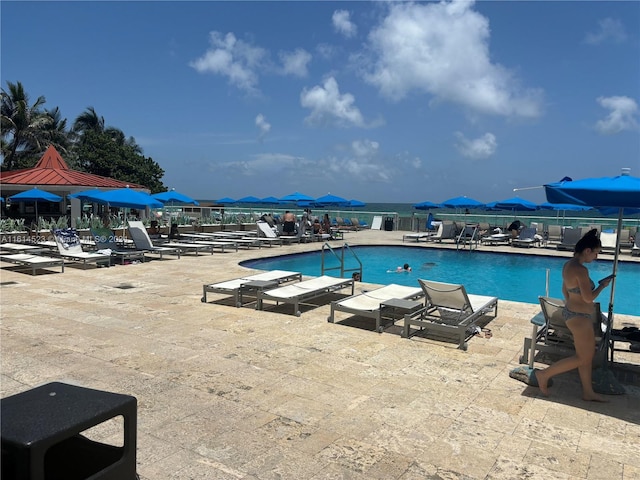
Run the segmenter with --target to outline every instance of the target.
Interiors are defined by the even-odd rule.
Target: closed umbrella
[[[609,340],[614,319],[614,303],[616,276],[619,256],[620,234],[625,209],[640,209],[640,178],[631,176],[628,169],[623,169],[622,175],[614,177],[608,177],[590,178],[574,181],[567,177],[559,182],[544,185],[547,200],[552,203],[565,203],[593,207],[606,211],[612,209],[617,209],[618,213],[616,244],[614,255],[613,270],[614,277],[611,283],[611,288],[608,312],[608,323],[605,338],[607,349],[607,361],[608,357],[608,348],[611,348]],[[606,387],[613,385],[611,375],[604,374],[604,383],[599,384],[601,393],[621,393],[625,390],[620,387],[615,391],[606,392]]]
[[[59,196],[46,191],[41,190],[37,188],[34,188],[29,190],[21,192],[12,196],[8,197],[11,201],[24,202],[34,202],[35,206],[35,213],[36,225],[38,225],[38,201],[45,201],[54,203],[63,201],[63,198]]]

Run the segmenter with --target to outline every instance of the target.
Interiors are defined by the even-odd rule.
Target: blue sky
[[[120,128],[165,170],[164,185],[200,199],[282,196],[297,190],[316,197],[329,193],[370,202],[437,202],[463,194],[488,203],[514,196],[513,188],[540,185],[568,176],[575,178],[618,175],[622,167],[632,167],[632,174],[640,175],[640,2],[519,2],[271,2],[1,2],[1,87],[20,80],[32,99],[45,95],[47,108],[59,107],[70,123],[91,105],[109,126]],[[530,201],[545,201],[542,189],[517,192]]]

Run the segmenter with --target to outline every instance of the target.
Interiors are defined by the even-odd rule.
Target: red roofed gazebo
[[[68,194],[90,189],[108,190],[129,187],[136,190],[142,190],[149,193],[149,189],[145,186],[122,181],[111,178],[70,169],[58,152],[53,146],[49,146],[36,165],[32,168],[0,172],[0,188],[2,197],[7,197],[35,187],[62,196],[66,202]],[[60,205],[59,215],[64,215],[64,205]],[[79,213],[72,211],[72,220]]]

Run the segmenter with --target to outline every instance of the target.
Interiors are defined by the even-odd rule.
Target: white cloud
[[[458,140],[456,147],[463,156],[476,160],[484,159],[488,158],[494,154],[497,148],[497,141],[495,136],[491,133],[487,133],[475,139],[468,139],[460,132],[456,132],[456,136]]]
[[[242,40],[238,40],[233,33],[228,33],[224,36],[219,32],[213,30],[210,34],[210,48],[199,58],[189,63],[190,66],[200,73],[210,73],[227,77],[230,84],[249,93],[257,93],[258,76],[257,71],[268,56],[268,52],[264,49],[250,44]]]
[[[261,142],[269,132],[271,128],[271,126],[266,120],[265,116],[262,114],[258,114],[255,120],[255,124],[259,130],[259,136],[258,138]]]
[[[618,19],[606,18],[599,21],[597,31],[588,33],[587,34],[584,39],[585,43],[592,45],[598,45],[610,41],[617,44],[625,42],[627,38],[627,34],[623,24]]]
[[[352,141],[343,156],[334,156],[321,160],[322,170],[327,177],[332,178],[357,178],[359,183],[368,182],[386,183],[390,182],[393,176],[394,168],[386,165],[381,157],[379,149],[380,145],[375,141],[365,139]]]
[[[489,48],[490,32],[488,19],[472,9],[473,2],[443,2],[439,3],[399,3],[390,5],[388,14],[377,27],[371,31],[368,38],[370,48],[376,58],[365,68],[364,79],[378,88],[383,95],[392,100],[400,100],[413,90],[433,95],[437,100],[456,103],[475,112],[507,116],[534,117],[541,115],[542,91],[529,89],[523,91],[512,72],[498,64],[491,63]]]
[[[308,74],[308,69],[307,67],[312,58],[311,54],[303,49],[299,48],[292,52],[280,52],[279,55],[283,65],[282,70],[282,74],[287,75],[293,75],[299,77],[306,77]]]
[[[348,93],[340,94],[338,83],[333,77],[329,77],[322,86],[316,86],[308,90],[304,88],[300,96],[300,100],[302,106],[311,110],[311,114],[304,120],[311,125],[366,126],[361,111],[354,105],[355,97]]]
[[[609,110],[609,114],[603,119],[596,122],[596,129],[603,134],[613,134],[628,130],[636,130],[639,128],[638,113],[638,105],[634,99],[624,96],[614,96],[610,97],[598,97],[597,102],[604,108]]]
[[[350,19],[350,12],[343,10],[335,10],[332,16],[332,23],[335,31],[342,34],[347,38],[353,38],[357,33],[357,27]]]

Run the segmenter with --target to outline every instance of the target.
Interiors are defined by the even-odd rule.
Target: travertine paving
[[[257,311],[249,306],[235,309],[225,297],[211,294],[209,304],[201,303],[202,284],[240,277],[248,272],[237,263],[245,259],[321,248],[319,243],[149,261],[143,264],[84,269],[68,266],[64,272],[30,276],[2,263],[1,276],[1,394],[2,398],[50,381],[62,381],[138,397],[138,473],[142,479],[459,479],[640,479],[640,387],[627,384],[627,395],[612,396],[606,405],[582,402],[576,373],[557,378],[550,398],[541,397],[538,390],[508,377],[509,371],[518,365],[524,337],[531,335],[529,319],[540,310],[537,305],[500,301],[498,317],[489,322],[492,338],[473,337],[466,352],[456,349],[456,344],[421,338],[401,339],[399,323],[382,334],[373,333],[372,322],[357,322],[342,313],[336,324],[327,323],[330,296],[305,309],[298,319],[285,307]],[[365,231],[346,235],[350,244],[401,244],[402,232]],[[637,378],[640,355],[621,352],[615,358]],[[111,423],[90,433],[96,438],[117,443],[119,426]],[[616,326],[640,325],[640,317],[616,316]],[[538,249],[523,249],[521,254],[542,252]]]

